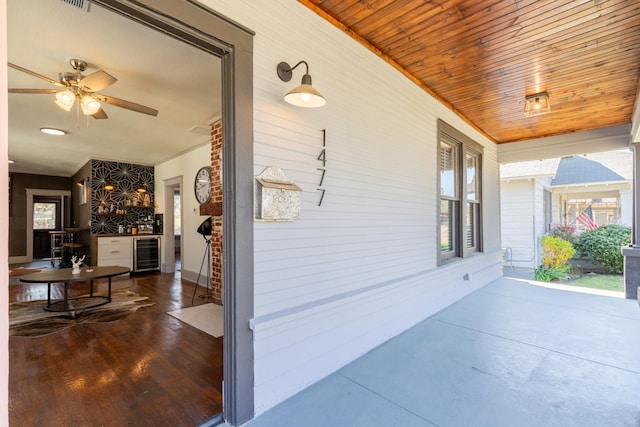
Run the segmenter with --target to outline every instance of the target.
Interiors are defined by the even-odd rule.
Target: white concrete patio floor
[[[547,288],[516,278],[503,278],[466,297],[249,422],[248,427],[285,427],[470,426],[563,426],[640,426],[640,308],[637,301]]]

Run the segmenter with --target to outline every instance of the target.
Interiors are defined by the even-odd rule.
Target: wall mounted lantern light
[[[549,96],[548,92],[542,92],[535,94],[531,95],[527,95],[525,99],[525,103],[524,114],[528,117],[545,114],[550,112]]]
[[[284,97],[285,101],[293,105],[309,108],[314,108],[323,106],[326,104],[326,100],[322,94],[312,86],[312,80],[309,74],[309,68],[306,61],[301,61],[291,68],[287,62],[280,62],[277,67],[277,74],[281,80],[287,82],[291,80],[292,76],[292,71],[300,65],[304,64],[306,68],[306,71],[302,78],[301,85],[296,87],[287,93]]]

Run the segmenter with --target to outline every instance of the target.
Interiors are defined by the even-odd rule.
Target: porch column
[[[627,247],[622,247],[622,253],[624,257],[624,275],[625,297],[629,299],[640,299],[638,291],[640,284],[640,220],[639,216],[640,210],[640,180],[638,176],[640,164],[640,151],[635,143],[630,145],[633,153],[633,203],[632,226],[632,243]]]

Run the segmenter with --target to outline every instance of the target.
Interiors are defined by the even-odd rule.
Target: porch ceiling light
[[[545,114],[550,112],[549,96],[548,92],[542,92],[537,94],[527,95],[525,101],[524,114],[528,117]]]

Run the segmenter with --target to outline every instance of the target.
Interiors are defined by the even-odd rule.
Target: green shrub
[[[621,247],[628,245],[631,241],[631,227],[613,224],[603,226],[596,229],[585,232],[581,235],[576,245],[576,249],[582,254],[590,257],[595,261],[599,262],[605,268],[606,272],[619,274],[623,272],[623,257],[621,253]]]
[[[553,280],[560,280],[565,278],[569,274],[570,268],[567,264],[567,266],[556,268],[552,267],[548,268],[541,266],[535,269],[534,276],[535,280],[540,281],[549,282]]]

